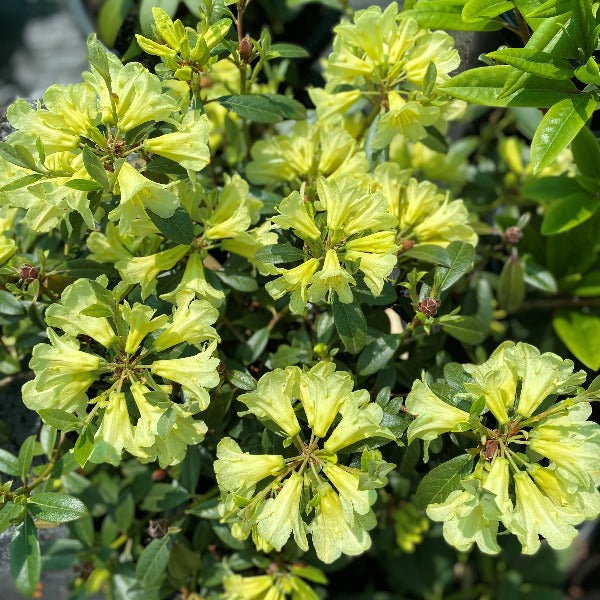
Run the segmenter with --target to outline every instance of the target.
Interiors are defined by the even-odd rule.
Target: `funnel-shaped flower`
[[[256,390],[239,396],[238,400],[242,402],[247,406],[249,411],[261,420],[266,420],[276,424],[288,437],[292,437],[300,432],[300,426],[291,403],[293,391],[296,385],[299,372],[298,367],[289,367],[285,369],[277,369],[262,376],[258,382]]]
[[[319,267],[319,261],[315,258],[311,258],[294,268],[283,271],[282,276],[267,283],[265,287],[266,291],[275,299],[279,299],[288,292],[290,293],[290,308],[293,314],[302,314],[306,308],[308,296],[308,288],[311,283],[313,276]]]
[[[308,550],[308,543],[306,535],[306,527],[300,515],[300,505],[303,483],[303,476],[294,471],[290,477],[286,479],[282,487],[275,497],[267,500],[257,518],[257,530],[259,535],[273,546],[276,550],[280,551],[292,533],[297,545],[303,550]]]
[[[125,352],[129,354],[134,354],[145,337],[152,332],[163,327],[167,323],[168,319],[167,315],[160,315],[153,319],[156,310],[148,306],[136,302],[132,308],[125,300],[121,310],[124,320],[128,324],[129,329],[125,345]]]
[[[405,404],[408,411],[417,417],[409,424],[408,433],[409,444],[415,439],[432,440],[442,434],[454,430],[460,423],[469,423],[469,414],[443,401],[434,394],[425,382],[416,380],[406,399]]]
[[[198,402],[199,410],[205,410],[209,404],[209,395],[207,389],[218,385],[220,378],[217,370],[220,360],[212,356],[216,348],[216,342],[212,342],[206,349],[199,353],[190,357],[166,360],[157,360],[152,363],[151,372],[164,378],[181,384],[183,390],[190,400]]]
[[[146,150],[177,162],[186,169],[194,171],[201,171],[210,161],[210,154],[208,146],[209,125],[207,116],[197,111],[189,111],[185,115],[177,131],[144,140],[143,145]]]
[[[217,460],[213,463],[218,485],[222,490],[235,492],[252,488],[260,481],[268,477],[275,476],[285,468],[284,458],[280,455],[256,455],[243,452],[235,441],[230,438],[223,438],[217,446]]]

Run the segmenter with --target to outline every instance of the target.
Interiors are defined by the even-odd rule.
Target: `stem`
[[[523,45],[527,45],[528,42],[531,36],[531,33],[529,27],[526,22],[521,13],[518,9],[515,9],[515,13],[517,18],[518,26],[518,32],[523,42]]]

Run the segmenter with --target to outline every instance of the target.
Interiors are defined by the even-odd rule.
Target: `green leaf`
[[[20,301],[12,294],[8,291],[4,290],[0,290],[0,314],[10,316],[22,315],[24,312],[24,308]]]
[[[163,512],[176,507],[186,502],[189,497],[189,493],[181,486],[174,487],[170,484],[164,483],[158,483],[153,485],[149,493],[144,498],[140,508],[149,512]]]
[[[236,95],[222,96],[216,100],[227,109],[232,111],[240,116],[259,123],[275,123],[284,119],[289,119],[300,120],[305,118],[305,109],[302,104],[288,97],[276,94],[248,94],[244,95]]]
[[[106,275],[108,272],[108,265],[104,263],[99,263],[95,261],[87,259],[75,259],[64,262],[62,267],[58,272],[65,275],[76,278],[83,278],[94,279],[102,275]]]
[[[401,257],[405,257],[424,262],[450,267],[451,263],[451,258],[446,249],[436,245],[422,244],[424,245],[418,245],[403,253]]]
[[[110,89],[111,78],[107,53],[103,45],[99,42],[95,33],[93,33],[88,36],[87,42],[88,54],[88,61],[92,67],[96,70],[106,83],[108,88]],[[85,163],[85,146],[84,148],[84,165]]]
[[[63,410],[49,408],[51,409],[43,409],[38,411],[44,422],[58,430],[65,432],[79,429],[83,423],[81,419]]]
[[[111,307],[105,304],[98,303],[94,303],[87,307],[82,310],[80,314],[84,316],[101,317],[110,317],[114,316],[114,312]]]
[[[110,49],[114,46],[118,33],[125,20],[131,5],[131,0],[106,0],[102,5],[98,13],[97,24],[98,32],[101,38]]]
[[[8,529],[13,523],[13,521],[17,520],[20,516],[24,509],[23,505],[22,505],[9,502],[0,508],[0,533],[2,533]]]
[[[72,496],[66,494],[49,492],[44,492],[31,496],[28,500],[27,505],[31,513],[36,517],[45,521],[57,523],[61,523],[73,521],[85,515],[87,511],[86,506],[78,499]]]
[[[23,481],[26,481],[32,463],[36,441],[36,435],[32,435],[27,437],[21,446],[18,455],[18,467],[19,475]]]
[[[104,189],[98,182],[85,179],[73,179],[68,181],[64,183],[65,187],[66,187],[80,191],[96,191]]]
[[[154,19],[152,13],[152,7],[160,7],[172,18],[174,17],[180,0],[141,0],[139,7],[139,21],[143,36],[153,39],[155,38],[154,29]],[[200,5],[200,2],[195,3]]]
[[[19,470],[19,466],[17,457],[12,454],[4,449],[0,448],[0,471],[10,476],[14,477],[18,477],[20,472]]]
[[[0,141],[0,157],[10,163],[30,170],[32,166],[31,161],[14,147],[6,142]],[[38,170],[34,168],[33,170]]]
[[[580,194],[572,195],[552,203],[546,208],[540,232],[544,235],[555,235],[567,231],[589,219],[597,211],[600,206],[600,201],[593,196],[587,193],[578,193]]]
[[[544,116],[533,138],[531,148],[531,163],[535,173],[552,162],[562,150],[566,148],[584,126],[595,110],[597,103],[595,95],[587,93],[582,93],[573,98],[566,98],[553,105]]]
[[[567,80],[573,78],[573,69],[566,60],[554,56],[548,52],[540,51],[530,48],[506,48],[486,54],[490,58],[502,62],[526,72],[545,78],[560,80]]]
[[[512,67],[503,65],[473,68],[455,76],[441,86],[445,93],[455,98],[483,106],[548,108],[576,92],[575,86],[569,81],[548,80],[529,74],[527,80],[520,89],[505,97],[502,95],[504,87]]]
[[[497,294],[498,303],[499,307],[505,310],[509,313],[516,311],[521,304],[525,296],[525,290],[524,271],[522,263],[519,257],[515,256],[509,256],[503,267],[499,278]]]
[[[87,462],[94,447],[94,435],[90,427],[88,425],[80,434],[76,442],[73,450],[74,456],[78,464],[83,467]]]
[[[235,370],[231,370],[226,373],[227,380],[233,385],[238,388],[247,391],[251,391],[256,389],[256,381],[247,371]]]
[[[252,334],[243,346],[240,346],[240,356],[245,364],[249,364],[255,361],[264,351],[268,342],[271,331],[271,329],[267,327],[263,327]]]
[[[222,271],[214,271],[215,274],[220,280],[233,289],[237,291],[251,293],[258,289],[258,285],[256,278],[246,273],[237,272],[229,269]]]
[[[542,177],[531,181],[525,184],[521,190],[522,194],[526,197],[537,201],[541,203],[545,203],[560,200],[568,196],[581,193],[585,191],[579,184],[575,178],[566,176],[552,176],[550,177]]]
[[[569,311],[565,310],[557,313],[552,322],[556,333],[575,357],[581,361],[587,367],[595,371],[600,370],[600,317],[578,311]]]
[[[168,535],[161,538],[152,540],[149,545],[145,547],[140,556],[136,565],[136,576],[140,584],[147,586],[159,583],[165,577],[171,549],[172,538]]]
[[[285,244],[278,244],[261,247],[255,254],[255,259],[270,264],[278,264],[287,263],[304,260],[304,251],[294,247],[290,244]]]
[[[6,184],[0,188],[0,192],[5,192],[17,190],[32,184],[44,177],[44,175],[36,173],[34,173],[17,179],[10,182],[11,183]]]
[[[35,590],[41,574],[41,562],[40,547],[36,529],[32,519],[29,515],[26,515],[23,523],[16,528],[10,547],[10,572],[13,577],[16,588],[23,594],[27,596],[31,596]]]
[[[465,242],[454,241],[447,246],[446,251],[450,258],[450,263],[448,267],[439,267],[435,270],[439,275],[440,279],[437,286],[438,291],[442,292],[449,288],[471,269],[475,258],[475,250],[473,246]]]
[[[600,271],[593,271],[584,275],[573,291],[575,295],[583,297],[589,297],[600,296]]]
[[[526,284],[545,293],[552,294],[556,294],[558,291],[558,286],[554,275],[547,269],[536,263],[531,257],[526,255],[522,257],[522,259],[524,270],[524,280]]]
[[[468,0],[465,5],[462,11],[462,19],[467,22],[477,21],[478,19],[487,18],[494,18],[514,8],[513,3],[507,0]]]
[[[476,345],[482,342],[485,337],[485,333],[481,328],[479,321],[475,318],[470,316],[454,315],[448,315],[438,319],[438,322],[444,332],[455,338],[462,342],[472,345]]]
[[[89,175],[98,183],[99,183],[104,190],[109,190],[109,182],[108,177],[100,159],[91,149],[89,146],[83,146],[82,156],[85,168]]]
[[[473,461],[473,457],[465,454],[462,454],[436,467],[424,476],[419,484],[415,493],[414,501],[418,508],[424,509],[430,504],[443,502],[452,492],[461,488],[460,482],[471,473]]]
[[[271,45],[268,55],[271,58],[304,58],[309,56],[309,53],[302,47],[294,44],[286,43],[277,43]]]
[[[147,213],[154,224],[169,240],[179,244],[188,245],[192,243],[194,239],[194,230],[193,223],[189,214],[183,207],[179,206],[171,216],[167,218],[163,218],[147,209]]]
[[[540,19],[545,19],[563,15],[571,11],[572,0],[547,0],[547,1],[537,6],[532,10],[524,14],[527,19],[533,18]],[[518,5],[521,2],[517,2]]]
[[[357,365],[357,371],[359,375],[364,376],[370,375],[375,373],[382,369],[393,357],[400,345],[400,336],[395,334],[387,334],[378,337],[367,345],[362,351],[358,358]]]
[[[585,125],[573,140],[571,144],[571,148],[575,162],[580,173],[583,175],[597,179],[600,179],[600,171],[597,166],[600,165],[600,145],[594,133]]]
[[[403,11],[403,16],[410,16],[416,20],[422,28],[440,28],[448,30],[469,31],[493,31],[501,29],[504,26],[500,20],[480,19],[475,19],[468,21],[462,18],[462,12],[465,5],[465,0],[429,0],[419,2],[410,10]]]
[[[347,351],[352,354],[357,354],[364,347],[367,340],[367,324],[363,313],[359,305],[355,302],[346,304],[340,302],[337,297],[333,300],[332,307],[334,322],[339,336]]]

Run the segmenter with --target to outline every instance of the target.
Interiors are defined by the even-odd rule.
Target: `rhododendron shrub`
[[[306,106],[293,96],[292,61],[309,56],[300,45],[273,41],[268,22],[260,32],[245,26],[262,13],[248,0],[195,3],[141,3],[141,29],[121,60],[92,35],[88,41],[90,67],[78,84],[52,86],[35,103],[20,98],[6,110],[11,131],[0,145],[0,371],[41,425],[14,453],[0,449],[0,531],[12,530],[10,569],[20,592],[34,594],[43,568],[74,567],[73,599],[104,592],[109,598],[222,598],[230,600],[465,596],[457,565],[488,564],[475,575],[481,598],[510,595],[516,576],[527,590],[545,593],[513,557],[570,548],[581,524],[600,515],[600,430],[593,413],[600,385],[591,375],[600,368],[598,203],[600,150],[593,130],[600,75],[594,56],[600,30],[597,2],[452,1],[415,0],[353,11],[348,2],[324,1],[337,20],[319,66],[322,84],[306,85]],[[454,38],[444,30],[502,31],[512,45],[484,55],[485,65],[462,69]],[[68,540],[41,549],[37,530],[68,522]],[[109,0],[101,10],[100,31],[110,45],[108,11],[134,5]],[[281,13],[265,9],[276,32],[301,3],[290,1]],[[456,137],[468,120],[480,136]],[[440,574],[415,577],[437,561]],[[374,571],[372,581],[355,581],[366,568]]]

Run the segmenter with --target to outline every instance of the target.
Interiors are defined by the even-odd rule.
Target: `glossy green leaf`
[[[507,107],[526,107],[547,108],[573,94],[575,87],[570,81],[547,80],[530,75],[522,88],[503,98],[503,90],[512,67],[505,65],[498,65],[471,69],[453,77],[440,87],[450,96],[469,102],[486,106]]]
[[[35,446],[37,439],[36,435],[31,435],[24,440],[19,450],[18,457],[18,467],[19,475],[24,482],[28,477],[33,459]]]
[[[482,329],[479,321],[475,318],[470,316],[456,315],[449,315],[439,319],[438,322],[444,332],[462,342],[472,345],[476,345],[482,342],[485,337],[485,333]]]
[[[140,584],[144,586],[156,584],[162,580],[166,575],[165,571],[168,563],[171,549],[172,538],[168,535],[161,538],[152,540],[149,545],[145,547],[140,556],[136,565],[136,575]]]
[[[99,34],[101,38],[108,47],[113,47],[115,43],[118,33],[128,13],[131,4],[131,0],[106,0],[102,5],[98,13],[97,24]]]
[[[332,310],[336,329],[346,350],[352,354],[356,354],[364,347],[367,340],[367,325],[365,317],[359,305],[355,302],[347,304],[340,302],[336,297],[332,304]]]
[[[73,450],[75,459],[80,466],[84,467],[89,458],[94,447],[94,435],[90,427],[88,426],[80,434],[76,442]]]
[[[436,467],[426,474],[420,482],[415,493],[414,502],[420,508],[424,509],[430,504],[443,502],[452,492],[461,488],[460,481],[471,473],[474,458],[466,454],[462,454]]]
[[[597,371],[600,367],[600,317],[578,311],[559,311],[552,320],[554,329],[557,334],[574,356],[590,369]]]
[[[594,133],[585,125],[573,140],[571,146],[572,153],[579,172],[583,175],[597,179],[600,179],[600,170],[598,167],[600,164],[600,145]]]
[[[420,261],[444,266],[449,267],[451,264],[451,259],[446,249],[436,245],[430,244],[424,244],[422,245],[418,245],[403,253],[402,256],[408,258]]]
[[[593,271],[584,275],[573,291],[575,295],[583,297],[589,297],[600,296],[600,271]]]
[[[566,80],[573,77],[573,69],[568,62],[562,59],[558,58],[547,52],[539,51],[529,48],[507,48],[488,53],[488,57],[532,74],[551,79]]]
[[[270,45],[269,56],[276,58],[304,58],[309,56],[309,53],[302,47],[294,44],[286,43],[278,43]]]
[[[12,191],[26,187],[38,181],[45,176],[41,175],[43,174],[34,173],[17,179],[10,182],[6,184],[0,188],[0,192],[5,192]]]
[[[72,414],[62,410],[49,408],[51,409],[43,409],[38,411],[44,422],[58,430],[66,432],[67,431],[71,431],[79,429],[83,424],[82,420]]]
[[[475,258],[475,250],[473,246],[467,243],[454,241],[447,246],[446,251],[450,258],[450,263],[448,267],[438,267],[436,270],[440,278],[437,287],[438,291],[442,292],[449,288],[471,269]]]
[[[66,494],[49,492],[43,492],[30,497],[27,504],[32,515],[45,521],[57,523],[62,523],[75,520],[85,515],[87,511],[86,506],[78,499],[72,496]]]
[[[401,339],[399,335],[393,334],[386,334],[378,337],[369,343],[362,351],[358,358],[357,365],[357,371],[359,375],[364,376],[370,375],[375,373],[382,369],[393,357],[395,353],[399,348]]]
[[[482,19],[473,19],[469,21],[463,19],[462,12],[465,5],[465,0],[429,0],[419,2],[410,10],[405,10],[402,15],[413,17],[422,27],[429,28],[442,28],[447,30],[466,31],[494,31],[503,28],[502,22],[498,19],[492,20],[486,18]]]
[[[531,150],[531,163],[535,173],[552,162],[562,150],[566,148],[584,126],[595,110],[597,103],[595,95],[588,93],[581,93],[572,98],[565,98],[550,108],[543,118],[532,141]]]
[[[88,146],[84,146],[82,152],[82,156],[85,168],[88,173],[103,189],[108,190],[109,188],[109,182],[108,177],[100,159]]]
[[[264,246],[257,251],[255,255],[255,259],[270,264],[280,264],[304,260],[304,251],[294,247],[290,244],[276,244],[274,245]]]
[[[221,105],[241,116],[255,122],[262,123],[275,123],[284,119],[292,119],[299,120],[305,118],[305,109],[303,105],[297,101],[282,95],[276,94],[248,94],[244,95],[235,95],[223,96],[217,99]]]
[[[97,191],[103,189],[101,185],[98,182],[85,179],[73,179],[68,181],[64,183],[65,187],[66,187],[80,191]]]
[[[156,214],[149,210],[146,212],[156,227],[165,235],[167,239],[178,244],[187,245],[191,244],[194,239],[194,230],[193,223],[189,214],[185,208],[179,206],[170,217],[164,218]]]
[[[518,309],[525,297],[525,288],[524,269],[521,259],[517,256],[510,256],[506,261],[501,272],[498,283],[497,297],[499,307],[510,313]]]
[[[23,505],[15,504],[11,502],[8,502],[0,508],[0,533],[2,533],[8,529],[20,516],[24,509]]]
[[[8,475],[12,477],[19,477],[19,465],[17,457],[12,454],[6,450],[0,447],[0,472]]]
[[[553,235],[567,231],[589,219],[600,207],[600,201],[589,194],[585,193],[572,195],[552,203],[546,208],[541,228],[541,233],[545,235]]]
[[[40,547],[36,529],[32,519],[28,514],[25,519],[16,529],[10,545],[10,572],[13,577],[15,585],[20,592],[27,596],[32,595],[35,590],[41,574],[41,564]]]
[[[477,21],[479,19],[488,18],[494,18],[499,16],[504,13],[513,9],[513,3],[508,0],[468,0],[464,6],[462,13],[463,20],[467,22]]]

